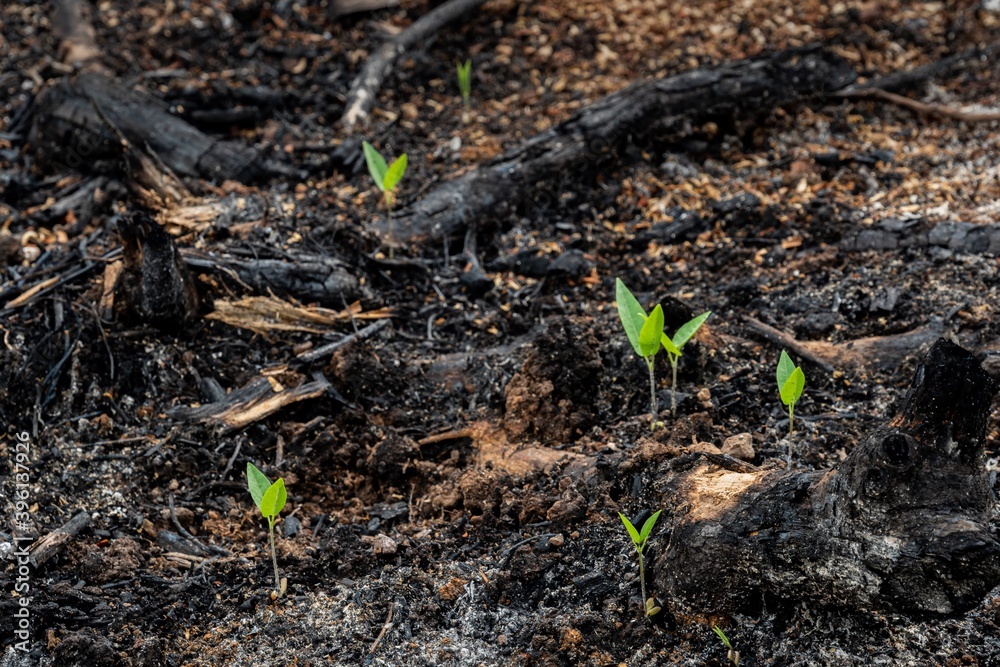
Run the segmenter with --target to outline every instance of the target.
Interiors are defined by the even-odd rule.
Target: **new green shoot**
[[[651,413],[651,429],[655,429],[658,412],[655,385],[655,355],[660,349],[663,336],[663,312],[659,303],[648,316],[633,295],[620,279],[616,279],[616,302],[620,319],[627,336],[637,355],[646,361],[649,373]]]
[[[793,432],[794,407],[803,393],[805,381],[804,374],[800,366],[795,366],[787,353],[783,350],[779,358],[776,373],[776,379],[781,401],[788,408],[789,422],[789,437]]]
[[[471,94],[471,59],[467,59],[464,63],[457,63],[456,68],[458,84],[464,105],[468,108]]]
[[[383,156],[366,140],[363,144],[363,151],[369,172],[376,185],[383,194],[387,212],[387,223],[389,242],[389,257],[392,258],[394,250],[393,243],[392,209],[395,198],[396,189],[402,179],[407,167],[408,161],[407,155],[403,153],[389,165]]]
[[[671,405],[672,415],[676,418],[676,401],[677,369],[679,360],[682,355],[683,346],[694,336],[711,314],[710,310],[692,319],[680,327],[671,339],[663,332],[661,343],[666,351],[672,371],[671,398]]]
[[[730,641],[722,629],[713,625],[713,629],[728,650],[727,657],[733,665],[734,667],[738,667],[740,662],[740,653],[734,649]]]
[[[655,599],[646,597],[644,565],[644,552],[651,532],[663,510],[658,510],[643,523],[641,530],[637,530],[631,522],[623,513],[619,512],[618,516],[624,525],[634,545],[638,555],[641,594],[643,602],[645,616],[650,617],[655,615],[661,611],[661,607],[657,606]]]
[[[283,479],[279,478],[272,484],[264,474],[249,461],[246,472],[249,491],[262,516],[269,521],[270,544],[275,581],[275,589],[276,595],[272,595],[272,599],[284,593],[287,582],[280,578],[276,555],[274,532],[275,524],[279,514],[286,504],[287,495]]]

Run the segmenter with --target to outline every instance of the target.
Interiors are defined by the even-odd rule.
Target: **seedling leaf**
[[[781,393],[787,381],[794,371],[796,367],[787,353],[782,349],[779,359],[776,371],[777,385]]]
[[[804,388],[804,374],[801,368],[797,366],[781,387],[780,393],[782,402],[787,406],[795,404],[801,396]]]
[[[646,542],[662,511],[663,510],[657,510],[654,514],[649,517],[644,523],[639,536],[641,545]]]
[[[661,339],[661,343],[664,348],[671,355],[676,358],[681,356],[681,352],[680,350],[666,333],[663,333]]]
[[[694,318],[680,327],[674,335],[672,341],[676,348],[679,350],[692,338],[712,313],[708,311]]]
[[[467,59],[464,64],[459,62],[456,67],[460,92],[464,100],[468,100],[471,93],[471,59]]]
[[[249,492],[250,492],[255,504],[258,508],[262,508],[262,501],[266,491],[272,484],[265,475],[255,466],[250,462],[248,462],[246,472]]]
[[[656,605],[656,599],[651,597],[645,601],[645,613],[647,617],[652,617],[659,613],[662,609],[661,607]]]
[[[260,505],[262,515],[266,518],[276,517],[284,507],[286,503],[286,492],[283,479],[279,478],[274,484],[270,485],[265,492]]]
[[[402,178],[407,167],[407,155],[404,153],[397,158],[388,169],[384,176],[383,185],[383,191],[389,192],[394,190]]]
[[[639,347],[641,354],[645,359],[654,356],[660,347],[660,340],[663,334],[663,330],[664,318],[662,308],[658,303],[644,323],[639,333]]]
[[[369,172],[376,185],[381,191],[385,192],[385,179],[388,168],[387,164],[383,156],[368,142],[364,140],[363,145],[363,151]]]
[[[644,356],[639,343],[640,333],[647,318],[644,310],[629,290],[620,279],[616,279],[616,300],[619,316],[627,336],[635,351],[638,356]]]
[[[623,513],[619,512],[618,515],[623,523],[633,542],[637,547],[641,542],[639,533],[628,518]]]
[[[732,646],[728,638],[722,629],[717,626],[713,626],[714,631],[726,647],[728,649],[732,650]]]

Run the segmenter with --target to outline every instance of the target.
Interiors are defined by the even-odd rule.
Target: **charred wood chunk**
[[[192,278],[181,259],[170,235],[149,214],[137,212],[121,218],[118,229],[123,247],[123,267],[115,287],[115,303],[120,319],[141,321],[166,331],[176,331],[193,321],[198,314],[199,298]]]
[[[122,169],[129,150],[152,152],[177,175],[209,179],[219,182],[229,179],[249,180],[259,175],[258,155],[254,150],[234,142],[221,141],[207,135],[170,112],[162,101],[139,89],[132,89],[99,73],[83,73],[72,79],[61,80],[38,95],[31,138],[40,162],[83,172],[116,172]]]
[[[708,461],[660,486],[666,506],[675,508],[669,549],[655,561],[657,586],[688,612],[712,613],[751,608],[763,601],[800,601],[855,610],[879,609],[913,614],[948,615],[974,608],[1000,580],[1000,543],[990,529],[989,519],[994,501],[984,464],[984,443],[995,382],[970,352],[942,339],[933,346],[917,372],[900,413],[868,435],[837,469],[814,472],[766,471],[743,473],[722,469]]]

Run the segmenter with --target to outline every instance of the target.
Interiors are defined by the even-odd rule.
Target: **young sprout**
[[[677,368],[679,359],[682,355],[682,350],[684,346],[697,332],[711,314],[710,310],[697,316],[680,327],[674,335],[672,339],[664,333],[662,337],[662,344],[667,353],[668,359],[672,369],[671,402],[672,415],[676,418],[676,402]]]
[[[782,403],[788,407],[789,421],[789,437],[793,432],[794,407],[803,393],[805,380],[803,371],[800,366],[795,366],[787,353],[783,350],[779,358],[776,373],[777,386]]]
[[[272,484],[262,472],[248,461],[246,474],[249,491],[262,516],[268,520],[270,533],[270,544],[275,581],[275,591],[272,595],[272,600],[284,594],[287,585],[287,580],[280,578],[276,555],[274,532],[275,524],[280,512],[285,506],[287,497],[283,479],[279,478]]]
[[[407,155],[403,153],[388,165],[384,157],[366,140],[363,144],[363,151],[369,172],[376,185],[383,194],[387,212],[387,220],[389,243],[389,257],[392,258],[394,250],[393,245],[392,210],[396,189],[406,170],[408,161]]]
[[[738,667],[740,662],[740,653],[733,648],[730,641],[722,629],[713,625],[713,630],[721,640],[727,649],[728,650],[727,657],[733,665],[734,667]]]
[[[644,607],[644,613],[646,617],[652,617],[661,611],[661,607],[657,606],[655,599],[646,597],[644,565],[644,551],[650,534],[662,510],[658,510],[647,519],[642,526],[641,530],[637,530],[628,518],[619,511],[618,515],[628,533],[636,549],[638,556],[641,594]]]
[[[456,67],[459,89],[465,106],[468,107],[471,93],[471,59],[467,59],[464,63],[457,63]]]
[[[651,430],[656,428],[658,411],[655,384],[655,356],[661,346],[661,340],[666,338],[663,334],[663,316],[662,307],[658,304],[649,316],[621,280],[616,278],[616,301],[620,319],[628,338],[636,353],[646,361],[649,373],[651,412]]]

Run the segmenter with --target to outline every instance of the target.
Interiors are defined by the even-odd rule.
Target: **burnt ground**
[[[167,225],[180,248],[276,258],[301,250],[341,259],[361,282],[357,295],[335,295],[318,305],[340,311],[357,297],[364,312],[389,313],[392,325],[309,364],[296,357],[368,324],[345,317],[312,331],[250,330],[208,317],[172,334],[101,312],[103,263],[92,261],[119,246],[115,220],[136,205],[125,176],[110,176],[83,210],[52,207],[94,174],[48,169],[13,127],[41,87],[64,76],[45,5],[7,1],[0,11],[0,291],[4,296],[0,353],[0,473],[7,515],[13,516],[16,432],[31,434],[30,523],[22,533],[40,538],[85,510],[91,524],[31,574],[31,651],[13,651],[16,568],[9,560],[3,571],[2,666],[27,665],[723,665],[727,657],[710,624],[723,625],[747,665],[1000,665],[1000,595],[996,592],[963,617],[930,619],[812,607],[794,600],[762,600],[753,614],[692,618],[665,611],[651,623],[641,618],[635,557],[615,514],[657,510],[650,471],[673,458],[749,432],[755,465],[821,469],[834,465],[897,406],[920,358],[919,345],[899,359],[832,357],[833,373],[803,361],[808,383],[791,439],[772,381],[779,348],[746,324],[750,316],[806,340],[839,343],[931,327],[975,352],[1000,345],[997,260],[987,247],[943,243],[927,232],[943,221],[995,226],[1000,208],[1000,137],[996,125],[930,117],[878,100],[815,100],[723,126],[713,123],[630,147],[612,167],[544,182],[510,211],[480,227],[476,243],[488,281],[470,280],[464,261],[436,246],[399,249],[410,265],[384,262],[373,230],[378,200],[363,168],[337,167],[329,156],[350,137],[337,125],[346,92],[368,51],[429,8],[423,3],[334,19],[316,5],[206,2],[128,3],[109,0],[97,4],[97,38],[111,72],[165,100],[171,109],[213,136],[239,139],[303,174],[248,184],[189,184],[203,198],[231,195],[260,205],[236,224]],[[868,77],[917,66],[985,42],[1000,26],[995,3],[803,3],[793,12],[776,3],[547,2],[490,2],[472,19],[404,57],[383,89],[366,136],[388,152],[411,157],[401,200],[416,200],[434,182],[483,161],[634,80],[821,41]],[[678,416],[650,435],[646,371],[621,331],[613,301],[617,276],[647,305],[660,301],[670,330],[704,309],[714,314],[680,361]],[[235,429],[191,418],[181,409],[210,402],[212,382],[228,392],[266,376],[277,392],[321,377],[331,389]],[[247,460],[285,481],[290,495],[276,548],[289,593],[273,602],[266,532],[244,486]],[[994,62],[921,87],[910,96],[955,107],[998,107],[1000,70]],[[195,272],[204,313],[255,291],[218,272]],[[473,60],[472,122],[463,123],[452,67],[467,56]],[[858,250],[859,231],[903,231],[908,244]],[[27,289],[88,263],[92,268],[29,294]],[[669,405],[668,366],[659,363],[661,405]],[[243,110],[220,125],[210,110]],[[1000,450],[997,428],[990,428],[987,454]],[[657,530],[649,554],[665,542]]]

